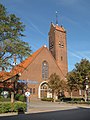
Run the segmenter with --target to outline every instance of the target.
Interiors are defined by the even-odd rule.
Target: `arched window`
[[[42,66],[42,79],[46,80],[47,78],[48,80],[48,65],[47,61],[43,61]]]

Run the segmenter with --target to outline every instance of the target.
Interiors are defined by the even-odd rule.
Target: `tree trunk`
[[[87,94],[85,89],[84,93],[85,97],[85,102],[87,102]]]
[[[14,103],[14,92],[11,92],[11,103]]]
[[[56,95],[54,91],[54,97],[53,95],[54,101],[54,103],[56,99]]]
[[[71,93],[70,97],[72,98],[72,90]]]

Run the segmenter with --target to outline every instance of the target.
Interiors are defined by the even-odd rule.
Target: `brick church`
[[[52,92],[51,94],[50,89],[48,85],[49,78],[52,73],[55,73],[60,76],[60,78],[64,80],[68,71],[67,56],[67,50],[66,33],[66,29],[65,31],[64,27],[56,25],[52,23],[51,22],[50,30],[48,34],[49,38],[49,50],[46,46],[46,45],[43,46],[35,52],[25,60],[18,65],[17,65],[11,70],[12,76],[10,79],[9,77],[6,79],[10,80],[15,79],[18,74],[18,80],[19,84],[23,83],[27,83],[28,90],[29,90],[31,94],[31,98],[37,98],[48,97],[46,98],[52,97]],[[23,91],[23,88],[22,89]]]

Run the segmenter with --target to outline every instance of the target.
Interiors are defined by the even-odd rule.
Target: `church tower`
[[[66,36],[66,32],[64,28],[65,27],[60,26],[59,27],[57,23],[55,26],[52,22],[51,25],[49,33],[49,49],[51,53],[55,59],[59,67],[63,73],[63,74],[65,77],[68,71],[67,56],[67,47]]]

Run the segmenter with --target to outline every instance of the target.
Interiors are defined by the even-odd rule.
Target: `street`
[[[0,117],[0,120],[90,120],[90,108],[78,108],[74,109],[66,110],[55,111],[49,112],[35,113],[23,114],[12,116],[6,116]]]

